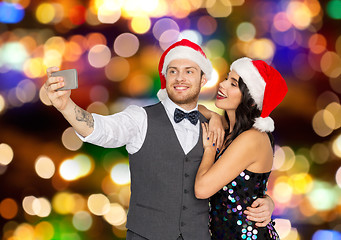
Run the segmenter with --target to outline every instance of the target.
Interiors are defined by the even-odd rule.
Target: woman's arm
[[[225,129],[227,129],[227,123],[224,117],[215,112],[208,109],[204,106],[199,104],[198,107],[199,112],[207,119],[209,120],[209,125],[208,132],[213,135],[211,136],[214,144],[215,144],[216,150],[220,149],[223,143],[225,134]]]
[[[211,134],[208,133],[207,124],[203,124],[203,134],[204,154],[196,176],[195,185],[195,193],[196,197],[202,199],[207,198],[218,192],[221,188],[234,179],[244,170],[256,161],[255,152],[261,152],[264,147],[259,142],[262,133],[255,130],[248,130],[239,135],[231,144],[228,150],[224,152],[222,156],[214,163],[215,157],[214,147],[211,138]]]

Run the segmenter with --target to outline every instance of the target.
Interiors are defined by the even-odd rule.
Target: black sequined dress
[[[257,198],[264,197],[270,172],[264,173],[254,173],[247,170],[244,170],[241,174],[210,198],[210,225],[211,239],[242,240],[255,240],[280,239],[271,222],[265,227],[256,227],[254,222],[247,219],[243,212]]]

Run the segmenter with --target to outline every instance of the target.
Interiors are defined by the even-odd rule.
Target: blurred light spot
[[[96,101],[103,102],[101,103],[106,103],[109,99],[109,93],[107,88],[103,86],[97,85],[98,86],[93,86],[90,91],[90,97],[91,101],[95,102]]]
[[[322,182],[318,182],[316,179],[315,181],[313,190],[309,193],[307,195],[313,207],[320,211],[324,211],[334,209],[338,202],[338,194],[332,187],[329,183]]]
[[[197,26],[198,29],[200,33],[207,36],[211,35],[216,31],[217,27],[217,22],[213,17],[209,16],[201,16],[198,21]]]
[[[119,57],[113,57],[109,62],[105,68],[105,73],[107,78],[112,81],[116,82],[121,81],[127,77],[129,73],[130,69],[130,65],[128,61],[126,59]]]
[[[40,89],[39,93],[39,97],[42,103],[48,106],[51,106],[52,104],[48,97],[45,89],[43,85]]]
[[[290,21],[288,19],[287,14],[283,12],[280,12],[276,14],[273,20],[273,24],[276,29],[281,32],[284,32],[290,29],[292,25]]]
[[[5,173],[7,169],[7,165],[4,165],[0,164],[0,175],[4,174]]]
[[[25,61],[23,68],[23,70],[26,76],[30,78],[36,78],[41,77],[44,75],[45,75],[43,62],[44,64],[44,59],[42,58],[32,58]]]
[[[247,55],[251,57],[252,58],[265,60],[270,59],[274,56],[275,48],[276,48],[274,44],[271,40],[267,39],[263,38],[265,39],[260,39],[252,41],[248,44],[250,44]]]
[[[99,7],[98,12],[98,20],[102,23],[112,24],[119,20],[121,16],[121,7],[118,5],[113,1],[104,1],[104,4]]]
[[[59,55],[60,55],[64,54],[66,45],[65,40],[64,38],[57,36],[55,36],[50,38],[45,42],[44,47],[44,51],[47,52],[50,50],[54,50],[60,53]]]
[[[178,24],[173,20],[169,18],[163,18],[159,20],[154,24],[152,31],[154,36],[157,40],[160,40],[160,38],[165,31],[171,30],[175,30],[175,32],[179,32],[180,30]]]
[[[76,5],[72,7],[69,10],[69,18],[72,23],[76,25],[80,25],[84,23],[85,22],[85,18],[86,8],[84,6],[80,5]]]
[[[40,176],[42,178],[47,179],[51,178],[54,175],[55,171],[55,166],[53,162],[49,157],[45,156],[39,156],[36,161],[35,164],[35,170],[39,177]]]
[[[80,45],[76,42],[75,41],[71,41],[66,44],[65,52],[63,56],[63,58],[67,61],[74,62],[78,60],[83,52],[83,50]]]
[[[70,193],[64,192],[59,192],[53,197],[52,202],[52,204],[53,208],[56,213],[64,215],[67,214],[72,213],[74,208],[75,208],[75,201],[73,197]]]
[[[98,45],[105,45],[106,47],[107,41],[104,35],[100,33],[91,33],[86,36],[87,41],[87,47],[89,50],[95,46]]]
[[[54,228],[52,224],[46,221],[41,221],[43,222],[39,222],[35,227],[35,231],[34,229],[35,235],[35,236],[37,239],[48,240],[52,239],[55,233]]]
[[[341,158],[341,135],[340,135],[333,141],[332,146],[332,150],[335,155]]]
[[[120,203],[124,206],[127,207],[129,207],[130,196],[131,196],[130,186],[126,185],[128,186],[122,186],[118,194]]]
[[[232,6],[230,0],[207,0],[206,3],[206,7],[207,11],[211,16],[215,18],[219,18],[228,17],[232,12]]]
[[[297,31],[293,28],[290,28],[285,31],[278,31],[277,29],[273,28],[272,27],[271,32],[272,40],[278,44],[282,46],[286,46],[287,47],[293,45],[297,39],[298,33],[297,35]]]
[[[296,158],[294,153],[292,149],[288,146],[284,146],[280,149],[284,152],[281,154],[280,150],[275,150],[277,151],[275,152],[279,151],[276,156],[276,152],[275,155],[275,159],[276,165],[274,162],[274,166],[279,167],[278,170],[281,171],[286,171],[292,168],[295,163]],[[283,162],[283,154],[284,153],[285,159]],[[278,158],[277,160],[276,157]]]
[[[299,204],[299,209],[302,215],[306,217],[310,217],[315,215],[317,212],[317,211],[312,205],[308,198],[307,199],[306,194],[302,201],[300,205]]]
[[[116,38],[114,42],[114,50],[116,54],[122,57],[130,57],[132,56],[138,51],[139,47],[139,42],[138,38],[134,35],[130,33],[123,33]]]
[[[179,39],[180,32],[179,32],[176,30],[168,30],[164,32],[163,32],[159,39],[159,44],[162,50],[166,50],[169,46],[178,41]]]
[[[11,219],[15,217],[17,215],[18,211],[18,206],[15,200],[10,198],[4,198],[0,203],[0,214],[3,218],[7,219]]]
[[[89,230],[92,225],[93,220],[92,219],[91,215],[87,212],[85,211],[82,211],[75,213],[72,219],[73,226],[78,230],[81,231],[85,231]]]
[[[321,94],[320,94],[318,98],[317,97],[316,105],[318,109],[322,109],[326,108],[329,104],[334,102],[339,103],[340,103],[338,95],[331,91],[326,91]]]
[[[341,94],[341,82],[339,78],[330,78],[329,81],[331,87],[333,91],[337,92],[337,93]]]
[[[90,65],[96,68],[100,68],[104,67],[109,63],[111,56],[111,52],[109,48],[105,45],[94,45],[90,50],[88,56],[88,58]]]
[[[332,1],[328,1],[326,9],[327,14],[333,19],[341,19],[341,2],[338,0],[330,0]]]
[[[339,77],[341,74],[341,59],[339,55],[334,52],[330,52],[330,51],[323,54],[323,55],[320,63],[322,72],[327,76],[333,78]]]
[[[4,111],[6,107],[6,103],[4,98],[0,93],[0,115],[3,111],[4,113]]]
[[[69,159],[62,162],[59,168],[59,172],[62,178],[69,181],[75,180],[79,177],[80,173],[80,166],[77,162],[70,159]]]
[[[183,39],[187,39],[199,45],[203,44],[202,43],[202,39],[203,40],[201,35],[198,31],[192,30],[185,30],[180,33],[180,38]]]
[[[37,19],[40,23],[47,24],[53,21],[54,18],[56,13],[54,8],[52,4],[48,3],[43,3],[39,5],[36,11],[36,17]]]
[[[19,107],[23,105],[23,103],[22,102],[18,100],[16,93],[16,88],[13,88],[8,91],[7,99],[9,107]]]
[[[293,2],[289,2],[286,12],[289,20],[296,28],[301,30],[305,29],[310,25],[312,16],[311,17],[311,13],[309,9],[305,4],[304,2],[292,1]]]
[[[110,204],[109,200],[105,195],[101,194],[93,194],[89,196],[87,205],[91,213],[98,216],[102,216],[110,211]]]
[[[287,183],[285,182],[281,182],[277,183],[278,178],[274,186],[273,193],[274,199],[280,203],[282,203],[286,204],[291,200],[293,192],[293,188]]]
[[[254,39],[256,34],[256,30],[253,24],[248,22],[241,22],[237,27],[236,33],[239,39],[245,42],[248,42]]]
[[[94,102],[92,103],[88,106],[86,110],[89,112],[98,114],[103,115],[107,115],[109,114],[109,110],[108,108],[104,103],[100,102]]]
[[[151,26],[151,22],[148,16],[142,15],[144,16],[138,16],[134,17],[131,21],[131,27],[134,32],[138,34],[143,34],[149,31],[149,30]]]
[[[310,168],[310,164],[307,158],[303,155],[297,155],[296,157],[295,155],[295,160],[294,164],[291,169],[290,169],[286,172],[289,174],[296,174],[300,173],[304,174],[308,173]]]
[[[282,239],[286,238],[289,234],[291,230],[291,224],[290,220],[286,219],[277,218],[275,219],[276,225],[276,230]]]
[[[34,238],[34,229],[30,224],[26,223],[23,223],[19,225],[14,232],[13,237],[15,238],[12,240],[33,240]]]
[[[169,6],[170,13],[175,17],[179,19],[187,18],[191,11],[191,4],[186,0],[174,0]]]
[[[0,2],[0,22],[7,24],[14,24],[19,22],[24,18],[25,12],[22,6],[21,5],[16,3]]]
[[[211,79],[208,81],[207,82],[204,86],[203,89],[211,88],[216,86],[219,80],[219,75],[217,71],[218,70],[213,69]]]
[[[308,60],[308,55],[304,53],[300,53],[295,55],[294,58],[291,63],[293,72],[298,79],[305,80],[311,80],[314,76],[316,72],[311,68],[310,64],[307,64]],[[300,68],[295,67],[297,66],[300,66]]]
[[[43,61],[44,65],[48,68],[49,67],[56,66],[60,67],[62,63],[62,55],[59,51],[52,49],[53,50],[48,50],[45,52]]]
[[[35,212],[33,210],[33,203],[36,198],[33,196],[28,196],[24,198],[22,204],[24,210],[27,214],[31,215],[35,215]]]
[[[116,183],[120,185],[130,184],[130,172],[128,163],[119,163],[115,165],[114,165],[111,171],[110,175],[112,180]]]
[[[313,234],[312,239],[313,240],[336,240],[341,239],[341,233],[336,231],[330,230],[318,230]]]
[[[308,174],[302,173],[298,173],[298,174],[291,175],[289,179],[289,183],[293,188],[293,193],[296,194],[305,194],[311,190],[313,186],[313,181],[312,177]]]
[[[2,45],[0,49],[0,66],[5,66],[11,69],[17,70],[21,70],[24,63],[28,57],[28,54],[25,48],[21,43],[17,42],[10,42]]]
[[[330,153],[328,147],[323,144],[319,143],[315,143],[311,148],[311,152],[310,153],[311,159],[315,162],[319,164],[321,164],[325,163],[329,159]]]
[[[8,165],[13,159],[14,155],[14,153],[12,149],[8,144],[2,143],[0,145],[0,164],[4,165]]]
[[[72,194],[72,197],[75,203],[74,207],[72,211],[72,213],[74,213],[84,210],[86,207],[86,203],[87,205],[86,201],[82,195],[75,193],[76,194]]]
[[[340,104],[336,102],[331,102],[325,109],[325,110],[330,112],[333,116],[334,120],[335,120],[334,129],[337,129],[341,127],[341,106]]]
[[[335,175],[336,182],[337,184],[341,189],[341,168],[340,166]],[[340,138],[341,140],[341,135]]]
[[[122,91],[133,97],[142,96],[145,94],[148,94],[151,89],[153,85],[153,80],[151,77],[140,72],[136,72],[138,73],[132,73],[130,77],[123,81],[120,87]]]
[[[20,82],[16,88],[16,91],[17,97],[21,102],[26,103],[33,101],[36,95],[36,90],[37,92],[36,85],[30,80],[26,79],[21,81]]]
[[[104,219],[109,223],[114,226],[121,225],[126,222],[127,218],[127,216],[126,212],[122,206],[120,204],[116,203],[111,203],[110,206],[109,212],[108,212],[104,215]]]
[[[36,198],[33,200],[32,207],[32,208],[35,214],[40,217],[48,217],[51,212],[51,205],[49,201],[45,198]]]
[[[62,135],[62,139],[61,139],[64,146],[66,148],[69,150],[73,151],[77,151],[78,150],[82,147],[83,143],[76,134],[74,129],[72,128],[74,127],[69,127],[64,131]]]
[[[308,45],[311,51],[316,54],[319,54],[325,51],[326,50],[327,42],[326,38],[321,34],[316,34],[318,33],[314,34],[309,38],[309,40]]]
[[[324,110],[319,110],[314,116],[312,121],[312,125],[314,130],[316,134],[322,137],[325,137],[332,133],[333,129],[333,127],[329,127],[328,125],[328,121],[336,121],[331,119],[333,119],[333,115],[328,111]],[[325,118],[326,120],[327,118],[327,124],[326,122]]]

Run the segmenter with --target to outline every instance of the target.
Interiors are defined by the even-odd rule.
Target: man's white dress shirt
[[[135,105],[131,105],[121,112],[111,115],[105,116],[96,114],[92,114],[94,121],[94,129],[92,133],[85,138],[77,134],[82,141],[91,143],[100,146],[108,148],[114,148],[126,145],[126,149],[129,154],[134,154],[141,148],[145,139],[147,130],[148,124],[146,111],[141,107]],[[182,147],[185,154],[187,154],[196,144],[199,138],[200,128],[200,122],[199,120],[195,126],[186,118],[179,123],[175,123],[174,118],[175,107],[187,113],[198,109],[198,106],[189,111],[182,109],[167,97],[162,103],[166,110],[166,112],[174,128],[177,137]],[[167,134],[159,132],[165,136],[163,137],[167,138]]]

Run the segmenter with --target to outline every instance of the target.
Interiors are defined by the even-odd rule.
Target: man
[[[58,109],[74,128],[82,140],[104,147],[114,148],[125,145],[129,155],[131,178],[131,196],[127,224],[127,239],[174,240],[178,239],[193,240],[207,240],[211,238],[208,229],[208,199],[196,199],[194,193],[194,179],[203,154],[200,121],[206,120],[197,111],[197,103],[201,87],[210,79],[212,71],[211,64],[200,47],[188,40],[184,39],[170,46],[161,57],[159,67],[161,89],[158,95],[162,101],[155,105],[144,107],[130,106],[122,112],[108,116],[102,116],[89,113],[77,106],[70,98],[70,91],[55,91],[59,88],[64,86],[63,79],[50,76],[52,72],[59,69],[51,68],[47,71],[49,77],[45,84],[48,95],[53,105]],[[271,200],[263,200],[266,214],[259,214],[259,221],[268,223],[271,213]]]

